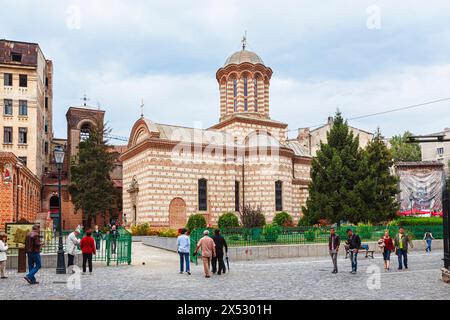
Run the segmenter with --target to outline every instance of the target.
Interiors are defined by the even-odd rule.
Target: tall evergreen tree
[[[359,167],[362,160],[362,153],[359,147],[359,138],[355,137],[344,120],[339,110],[334,119],[332,128],[327,134],[327,143],[321,143],[320,148],[312,162],[311,173],[312,180],[309,186],[309,197],[303,210],[305,216],[305,220],[310,223],[316,223],[321,219],[326,219],[330,222],[340,224],[340,220],[349,220],[358,216],[358,209],[355,203],[357,200],[357,194],[354,189],[356,184],[360,179],[360,174]]]
[[[76,210],[82,210],[87,227],[91,227],[92,220],[96,221],[96,217],[100,215],[104,216],[106,212],[116,206],[115,200],[117,196],[117,192],[110,177],[110,173],[113,167],[114,156],[108,151],[108,147],[103,138],[109,130],[105,129],[99,129],[93,128],[90,133],[89,137],[85,140],[80,142],[79,147],[79,154],[75,159],[71,159],[70,173],[71,179],[71,183],[69,189]]]
[[[395,217],[396,212],[398,209],[398,204],[396,197],[398,190],[398,180],[391,172],[393,161],[392,153],[387,147],[378,129],[373,139],[367,146],[363,153],[363,158],[360,164],[359,169],[361,176],[361,180],[356,183],[355,190],[357,196],[355,206],[358,208],[359,214],[350,220],[355,223],[362,221],[366,222],[377,223],[385,221]]]

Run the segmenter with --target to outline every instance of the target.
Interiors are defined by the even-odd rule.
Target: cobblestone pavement
[[[392,272],[384,272],[380,253],[376,254],[374,259],[359,258],[359,273],[355,275],[350,274],[350,261],[340,256],[339,263],[340,273],[336,275],[331,274],[331,262],[328,257],[316,258],[279,259],[248,262],[230,262],[231,270],[227,274],[204,279],[201,264],[192,267],[192,276],[178,274],[178,256],[174,253],[145,246],[140,243],[133,243],[134,257],[132,265],[106,267],[94,265],[94,275],[56,275],[54,269],[41,270],[38,274],[39,285],[30,286],[23,279],[23,275],[9,270],[9,279],[0,281],[0,289],[3,293],[2,299],[156,299],[256,299],[399,299],[400,295],[404,299],[450,299],[450,286],[440,281],[440,269],[442,265],[442,252],[435,252],[431,254],[419,253],[410,254],[410,271],[397,271],[396,256],[393,256]],[[368,273],[379,270],[378,274]]]

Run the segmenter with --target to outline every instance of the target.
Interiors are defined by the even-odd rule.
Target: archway
[[[55,195],[50,198],[49,202],[50,216],[53,221],[53,229],[54,233],[58,228],[59,224],[59,197]]]
[[[172,228],[176,228],[176,229],[184,227],[186,224],[186,205],[185,201],[181,198],[174,198],[171,202],[169,208],[169,226]]]

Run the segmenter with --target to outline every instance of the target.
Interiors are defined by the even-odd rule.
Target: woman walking
[[[383,252],[384,267],[385,271],[391,270],[390,269],[390,256],[393,250],[394,250],[394,246],[392,238],[390,238],[389,231],[387,230],[384,235],[380,240],[381,245]]]
[[[96,253],[96,249],[95,242],[92,236],[92,231],[88,230],[85,237],[81,240],[80,245],[83,257],[83,274],[86,274],[86,263],[88,263],[89,269],[89,274],[92,274],[92,258]]]
[[[1,279],[7,279],[6,274],[7,250],[8,250],[7,241],[7,235],[5,234],[0,234],[0,273]]]
[[[424,235],[423,241],[424,240],[426,244],[426,248],[425,251],[429,253],[431,253],[432,240],[433,242],[434,238],[430,231],[427,231]]]

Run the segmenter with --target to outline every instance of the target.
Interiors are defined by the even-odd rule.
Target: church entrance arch
[[[169,224],[170,228],[176,228],[176,229],[184,227],[186,224],[186,205],[185,201],[181,198],[174,198],[171,202],[169,206]]]

